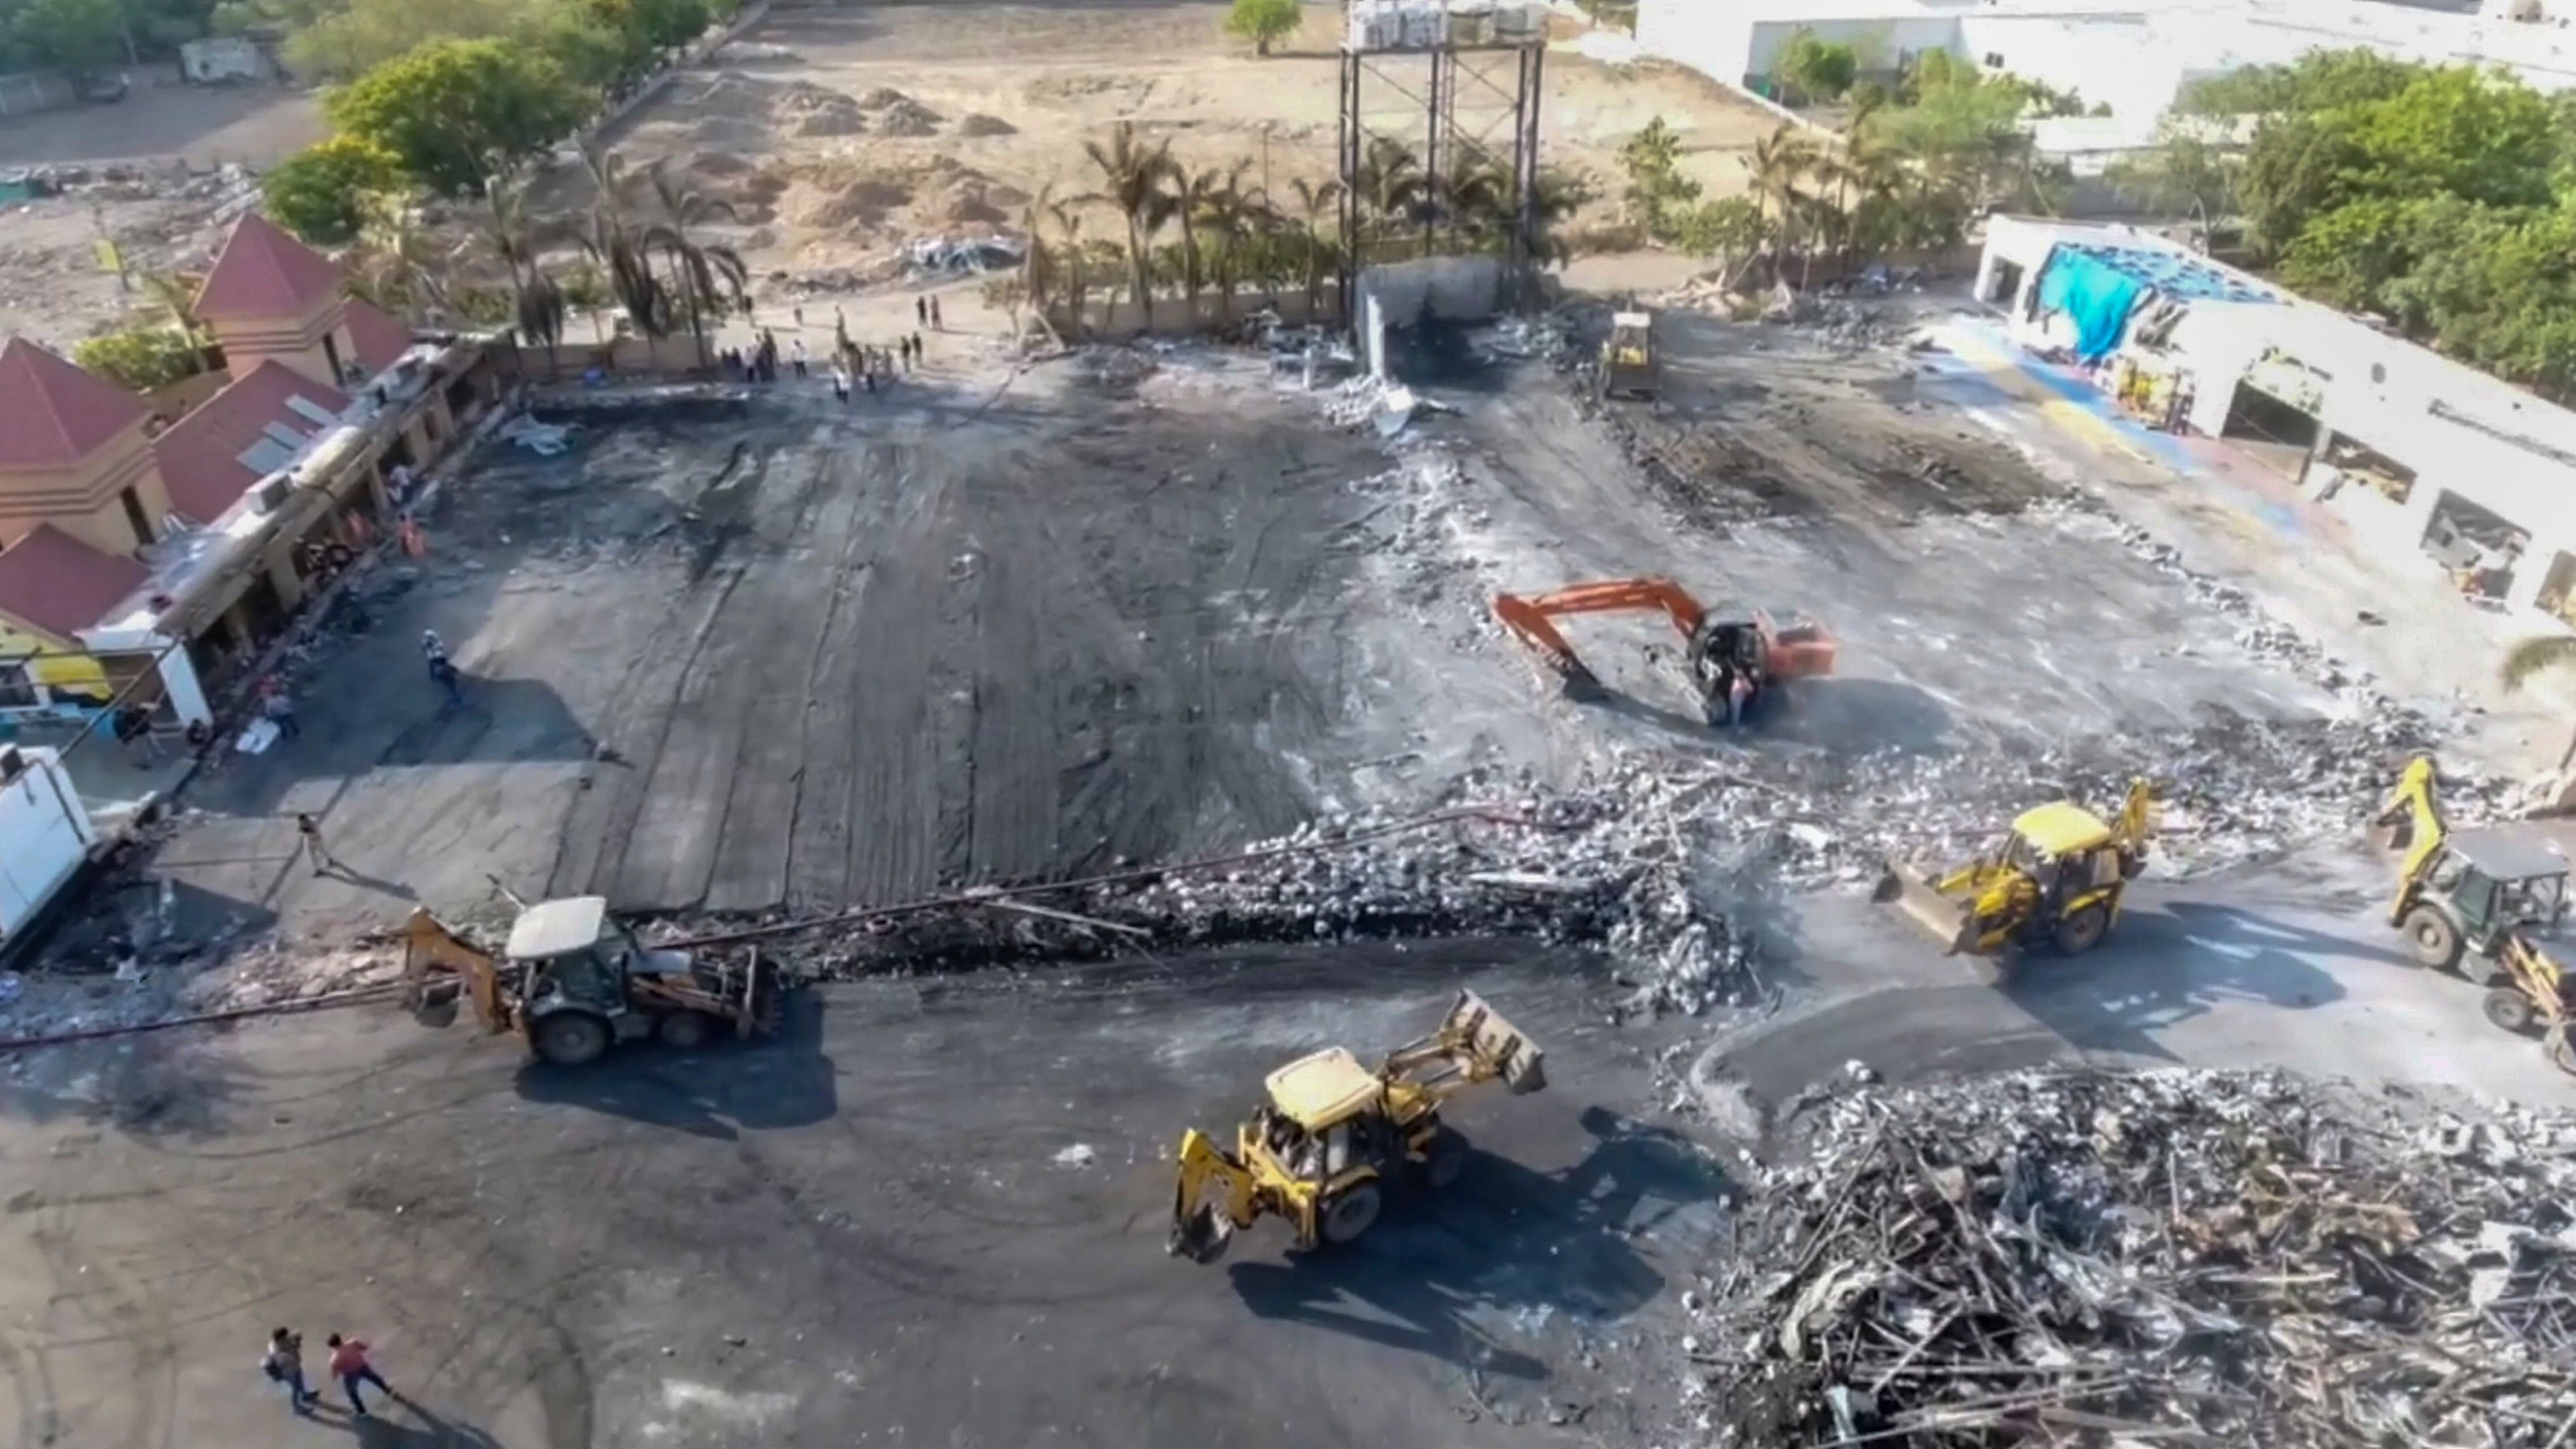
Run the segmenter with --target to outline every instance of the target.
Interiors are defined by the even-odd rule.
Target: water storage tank
[[[1346,45],[1355,51],[1371,51],[1387,48],[1384,32],[1384,17],[1390,7],[1386,0],[1350,0],[1348,8]]]
[[[1543,37],[1546,23],[1546,9],[1544,5],[1521,0],[1498,0],[1491,22],[1493,36],[1497,41],[1508,43],[1533,41]]]
[[[1442,0],[1407,0],[1403,14],[1403,47],[1410,49],[1431,49],[1446,44],[1447,26],[1447,12]]]
[[[1494,22],[1497,8],[1494,0],[1447,0],[1449,44],[1464,46],[1490,44],[1495,38]]]

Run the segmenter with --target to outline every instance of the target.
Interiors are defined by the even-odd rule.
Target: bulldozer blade
[[[1972,930],[1970,904],[1943,893],[1932,879],[1898,861],[1890,860],[1872,894],[1873,902],[1894,905],[1945,944],[1945,954],[1958,954],[1970,945]]]
[[[1541,1090],[1546,1086],[1543,1050],[1473,991],[1461,990],[1442,1024],[1441,1033],[1464,1039],[1473,1059],[1490,1064],[1512,1094],[1521,1095]]]

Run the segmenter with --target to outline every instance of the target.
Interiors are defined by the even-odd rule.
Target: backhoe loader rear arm
[[[515,1023],[503,994],[499,966],[491,955],[468,944],[423,907],[415,907],[403,928],[404,953],[403,994],[406,1005],[417,1012],[425,1005],[436,973],[450,973],[461,981],[478,1023],[489,1033],[510,1031]]]
[[[2392,925],[2401,922],[2422,884],[2422,877],[2446,841],[2449,832],[2446,818],[2439,804],[2433,760],[2420,754],[2407,763],[2399,780],[2373,822],[2378,827],[2401,830],[2406,848],[2389,914]]]
[[[1224,1151],[1202,1131],[1187,1130],[1178,1155],[1174,1205],[1167,1252],[1203,1263],[1218,1257],[1234,1232],[1251,1226],[1259,1215],[1252,1167]]]

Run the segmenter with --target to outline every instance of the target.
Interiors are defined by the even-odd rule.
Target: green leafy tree
[[[371,143],[391,154],[414,181],[439,195],[460,195],[481,186],[493,157],[508,162],[539,153],[569,133],[587,113],[587,99],[552,60],[498,40],[438,41],[379,67],[326,99],[325,114],[344,133]]]
[[[1621,145],[1618,158],[1627,183],[1622,197],[1631,217],[1659,242],[1674,243],[1680,222],[1703,194],[1699,183],[1678,173],[1682,149],[1680,135],[1658,114],[1646,126]]]
[[[1760,209],[1750,196],[1731,196],[1693,207],[1678,220],[1675,244],[1686,253],[1706,260],[1730,278],[1760,246],[1769,229]]]
[[[148,392],[205,371],[203,354],[184,330],[156,322],[91,338],[75,346],[73,360],[84,369],[134,392]]]
[[[1294,33],[1302,22],[1301,0],[1234,0],[1226,22],[1228,32],[1254,42],[1257,54],[1268,56],[1272,42]]]
[[[331,137],[292,156],[260,178],[266,213],[304,240],[318,245],[341,246],[355,239],[368,220],[372,196],[399,188],[404,181],[401,167],[389,152],[369,141],[344,135]]]
[[[32,62],[77,73],[99,70],[127,56],[126,21],[118,0],[25,0],[10,27],[17,44]]]
[[[2241,184],[2245,168],[2242,155],[2214,135],[2208,126],[2188,117],[2168,117],[2159,127],[2155,145],[2142,155],[2117,159],[2107,168],[2106,178],[2115,191],[2131,204],[2153,214],[2191,216],[2196,222],[2205,251],[2216,220],[2236,216],[2241,208]]]
[[[1854,84],[1858,74],[1858,54],[1851,45],[1826,42],[1804,27],[1793,34],[1777,55],[1774,66],[1775,88],[1783,90],[1794,104],[1811,105],[1839,100]]]

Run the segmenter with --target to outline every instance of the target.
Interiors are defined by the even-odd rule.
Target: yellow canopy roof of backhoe
[[[2058,802],[2030,809],[2012,823],[2015,833],[2050,855],[2060,856],[2084,852],[2102,845],[2111,834],[2108,825],[2091,812],[2070,802]]]
[[[1335,1047],[1319,1051],[1277,1069],[1266,1078],[1265,1085],[1272,1102],[1279,1111],[1309,1130],[1319,1130],[1354,1115],[1375,1100],[1382,1090],[1379,1078],[1346,1049]]]

